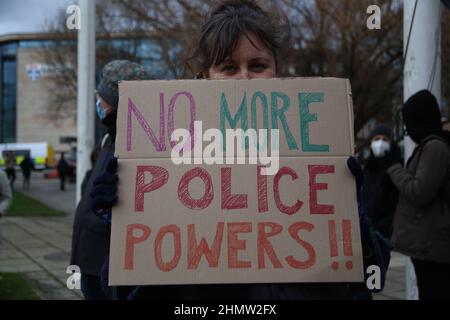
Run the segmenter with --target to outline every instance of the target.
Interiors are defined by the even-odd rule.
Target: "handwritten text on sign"
[[[217,81],[126,82],[120,85],[120,101],[116,152],[119,157],[119,204],[113,211],[110,270],[110,283],[115,285],[138,284],[237,283],[262,282],[299,282],[360,281],[362,275],[359,227],[356,205],[354,181],[346,166],[346,160],[352,140],[349,127],[352,120],[347,81],[340,79],[292,79],[286,80],[244,81],[235,82]],[[229,114],[239,119],[248,115],[235,116],[243,105],[241,98],[244,92],[249,96],[254,92],[273,92],[274,88],[293,101],[300,96],[299,87],[310,92],[323,92],[323,101],[320,107],[310,104],[310,110],[316,114],[314,123],[309,124],[309,139],[330,146],[328,150],[312,150],[308,157],[300,147],[297,151],[289,147],[289,142],[280,133],[280,168],[274,176],[261,175],[261,166],[248,164],[242,165],[174,165],[168,157],[170,150],[163,150],[162,145],[171,146],[164,134],[166,126],[163,107],[158,109],[150,102],[163,93],[169,96],[181,88],[190,94],[195,105],[195,119],[189,107],[191,102],[169,107],[169,119],[176,108],[180,119],[201,120],[206,128],[220,127],[224,95],[227,100]],[[285,122],[292,134],[302,134],[301,125],[293,126],[292,116],[301,124],[301,108],[283,110]],[[328,125],[333,134],[317,132],[326,129],[320,119],[330,120],[344,118],[344,123]],[[128,103],[130,99],[140,110],[139,121],[129,117]],[[159,125],[160,139],[152,140],[145,128]],[[176,127],[189,128],[189,121],[171,124],[168,131]],[[249,121],[254,125],[265,121]],[[232,121],[227,121],[226,126],[233,125]],[[240,120],[233,124],[239,127]]]

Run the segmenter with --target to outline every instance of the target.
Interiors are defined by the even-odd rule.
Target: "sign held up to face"
[[[360,235],[354,179],[346,166],[346,160],[353,150],[353,118],[349,80],[330,78],[293,78],[289,79],[235,80],[131,81],[119,83],[120,98],[117,124],[116,155],[119,159],[119,204],[113,208],[110,262],[110,285],[295,282],[357,282],[363,279]],[[237,161],[219,161],[222,150],[229,156],[227,148],[232,142],[225,133],[229,129],[242,129],[241,133],[253,129],[277,130],[277,141],[267,139],[266,152],[276,151],[278,169],[271,173],[264,173],[264,165],[257,161],[240,161],[239,148],[249,157],[252,143],[248,139],[233,147],[232,157]],[[183,143],[173,138],[180,127],[189,134]],[[172,161],[176,152],[193,161]],[[197,132],[199,122],[204,134]],[[257,141],[258,151],[265,149]]]

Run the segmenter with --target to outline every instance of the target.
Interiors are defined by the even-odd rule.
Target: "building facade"
[[[56,91],[64,90],[58,78],[62,72],[76,72],[75,67],[76,62],[69,60],[59,66],[49,64],[45,56],[50,48],[56,48],[62,44],[76,48],[76,39],[56,40],[49,34],[22,34],[0,36],[0,143],[17,143],[46,142],[53,146],[56,152],[67,152],[76,147],[76,112],[77,106],[76,99],[69,100],[64,106],[60,112],[55,112],[54,103],[54,96]],[[133,39],[117,36],[97,40],[97,55],[102,55],[102,61],[97,63],[96,77],[98,81],[103,63],[118,58],[131,57],[145,66],[155,78],[174,78],[173,74],[165,70],[161,51],[156,43],[146,39]],[[103,133],[100,123],[96,120],[96,135],[95,139],[98,143]],[[96,119],[96,114],[91,115]]]

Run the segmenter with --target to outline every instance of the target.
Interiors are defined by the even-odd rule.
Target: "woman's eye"
[[[224,65],[223,67],[222,65],[221,72],[231,72],[235,70],[237,68],[233,65]]]
[[[250,69],[255,72],[262,72],[266,70],[267,68],[267,66],[263,64],[259,63],[258,63],[251,65]]]

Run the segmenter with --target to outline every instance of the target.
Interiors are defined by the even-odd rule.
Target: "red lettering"
[[[315,227],[311,224],[306,222],[298,222],[291,225],[288,230],[291,237],[298,243],[308,252],[309,258],[305,261],[300,261],[295,259],[292,255],[287,257],[286,256],[286,260],[291,267],[299,269],[306,269],[312,266],[316,261],[316,254],[314,249],[311,244],[305,241],[301,240],[298,235],[298,231],[304,229],[309,232]]]
[[[221,168],[221,188],[222,186],[221,195],[222,195],[221,200],[221,208],[225,210],[237,209],[248,208],[247,198],[247,194],[231,194],[231,167]]]
[[[282,264],[277,257],[272,245],[268,239],[270,237],[277,235],[282,232],[283,228],[280,224],[267,222],[258,223],[258,244],[257,242],[258,248],[258,269],[264,269],[265,265],[264,252],[266,252],[274,267],[277,268],[282,268]],[[270,227],[270,231],[266,233],[266,227]]]
[[[237,268],[251,268],[251,261],[246,261],[238,260],[238,251],[246,249],[246,240],[239,240],[237,236],[238,233],[248,233],[252,231],[252,224],[243,222],[243,223],[227,223],[228,239],[228,268],[232,269]]]
[[[159,231],[155,239],[155,250],[154,252],[156,265],[161,271],[166,272],[173,270],[177,266],[181,256],[181,239],[180,230],[177,226],[172,224],[173,225],[167,225],[162,227]],[[174,251],[173,249],[174,254],[173,258],[168,263],[164,262],[162,258],[162,241],[164,236],[169,233],[173,233]]]
[[[155,166],[136,166],[136,175],[135,198],[135,212],[144,212],[144,194],[155,190],[161,187],[168,182],[169,174],[167,170],[161,167]],[[149,183],[144,183],[145,177],[145,172],[148,172],[152,174],[152,181]]]
[[[216,232],[211,249],[208,245],[205,238],[201,238],[200,244],[197,243],[195,232],[195,224],[188,224],[188,269],[195,269],[197,268],[201,258],[203,254],[207,260],[210,267],[217,267],[220,255],[220,251],[223,237],[224,225],[223,221],[217,225]]]
[[[300,210],[303,204],[299,199],[294,205],[290,206],[283,204],[280,197],[279,186],[279,182],[282,176],[288,175],[293,179],[291,180],[296,180],[298,177],[295,171],[288,167],[281,167],[277,173],[274,178],[273,190],[274,194],[275,203],[280,212],[290,215],[294,214]]]
[[[150,236],[151,230],[149,227],[141,224],[131,224],[127,226],[126,236],[125,251],[125,260],[124,262],[125,266],[125,270],[134,270],[134,248],[135,244],[143,242]],[[138,237],[133,236],[136,229],[141,230],[142,234]]]
[[[267,176],[265,175],[261,175],[261,169],[265,167],[261,166],[258,166],[257,169],[257,184],[258,204],[258,210],[261,214],[261,212],[266,212],[268,211],[267,190]]]
[[[318,204],[317,199],[317,190],[328,190],[328,183],[316,183],[316,176],[319,174],[326,174],[335,172],[335,165],[308,165],[309,176],[310,196],[310,202],[309,200],[310,208],[310,214],[334,214],[334,205]]]
[[[214,196],[213,186],[211,177],[207,171],[199,167],[187,171],[181,179],[179,183],[178,190],[178,197],[181,202],[188,208],[196,210],[203,209],[209,206],[212,201]],[[191,197],[188,187],[191,180],[198,177],[204,182],[205,187],[203,196],[199,199],[195,199]]]

